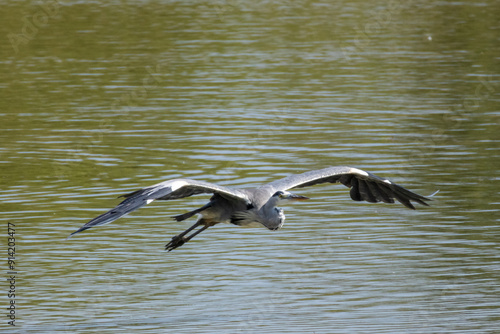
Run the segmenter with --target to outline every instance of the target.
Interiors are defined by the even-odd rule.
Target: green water
[[[5,2],[0,13],[2,44],[0,51],[0,222],[3,226],[2,253],[7,258],[8,222],[15,224],[16,328],[9,327],[7,285],[3,288],[1,328],[28,333],[85,333],[127,331],[154,333],[494,333],[500,325],[499,239],[499,97],[500,5],[496,2],[400,1],[251,1],[203,1],[80,2],[76,1]],[[209,198],[201,196],[165,203],[155,203],[109,225],[89,230],[67,241],[66,236],[94,217],[117,204],[118,195],[171,178],[188,177],[231,186],[253,186],[294,173],[334,165],[356,166],[388,178],[426,196],[438,190],[431,207],[410,211],[401,206],[352,202],[344,186],[326,185],[299,190],[312,200],[284,208],[288,220],[280,232],[221,225],[212,228],[170,254],[163,251],[164,244],[195,221],[173,222],[169,217],[203,205]],[[9,279],[7,262],[3,262],[2,279]]]

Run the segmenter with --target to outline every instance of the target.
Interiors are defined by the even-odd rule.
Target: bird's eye
[[[282,197],[284,193],[281,191],[277,191],[273,196],[273,197],[276,196],[280,197],[281,198]]]

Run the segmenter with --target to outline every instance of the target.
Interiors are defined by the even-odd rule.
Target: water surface
[[[174,1],[110,2],[41,2],[48,7],[10,1],[2,7],[0,34],[6,38],[0,53],[0,144],[2,247],[6,256],[7,222],[16,224],[16,329],[23,333],[85,333],[126,331],[192,333],[454,333],[469,332],[494,333],[500,326],[498,183],[499,179],[499,5],[494,1],[468,2],[308,2]],[[311,197],[309,201],[284,207],[288,220],[280,232],[223,225],[213,227],[174,252],[163,252],[164,243],[195,221],[175,223],[169,217],[203,205],[208,198],[202,196],[165,203],[154,203],[110,225],[93,229],[65,241],[67,235],[92,218],[119,203],[115,196],[171,178],[187,177],[241,188],[265,183],[290,174],[335,165],[352,165],[388,178],[426,196],[440,189],[431,206],[412,211],[401,206],[352,202],[341,184],[300,189],[299,193]],[[24,39],[13,44],[11,34],[21,35]],[[4,316],[0,326],[10,329]],[[10,302],[4,296],[2,310]]]

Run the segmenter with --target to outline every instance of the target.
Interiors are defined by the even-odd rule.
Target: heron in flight
[[[165,247],[168,252],[181,246],[206,229],[219,223],[230,223],[241,226],[263,226],[271,230],[278,230],[283,226],[285,219],[284,211],[276,205],[288,201],[307,200],[307,197],[291,193],[288,189],[305,187],[323,183],[341,183],[350,188],[350,198],[355,201],[379,202],[392,203],[396,200],[408,208],[415,209],[411,201],[427,206],[430,199],[410,191],[388,180],[359,169],[345,166],[338,166],[292,175],[256,188],[242,189],[237,189],[191,179],[174,179],[166,181],[120,196],[126,198],[113,209],[93,219],[71,234],[68,238],[75,234],[95,226],[107,224],[155,200],[172,200],[199,194],[213,194],[208,203],[197,209],[171,218],[177,221],[183,221],[197,214],[202,214],[197,222],[185,231],[173,237]]]

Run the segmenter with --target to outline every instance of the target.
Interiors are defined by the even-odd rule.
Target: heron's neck
[[[264,205],[263,207],[262,207],[265,212],[266,210],[266,212],[274,210],[274,208],[278,205],[279,199],[276,197],[271,197]]]
[[[271,230],[275,230],[279,229],[283,225],[285,217],[284,218],[283,210],[277,207],[280,201],[278,198],[274,198],[269,199],[267,203],[262,207],[262,211],[263,219],[266,223],[263,224]]]
[[[278,198],[274,197],[273,197],[268,200],[268,201],[261,209],[266,217],[274,219],[277,215],[277,211],[276,210],[277,206],[280,201]]]

